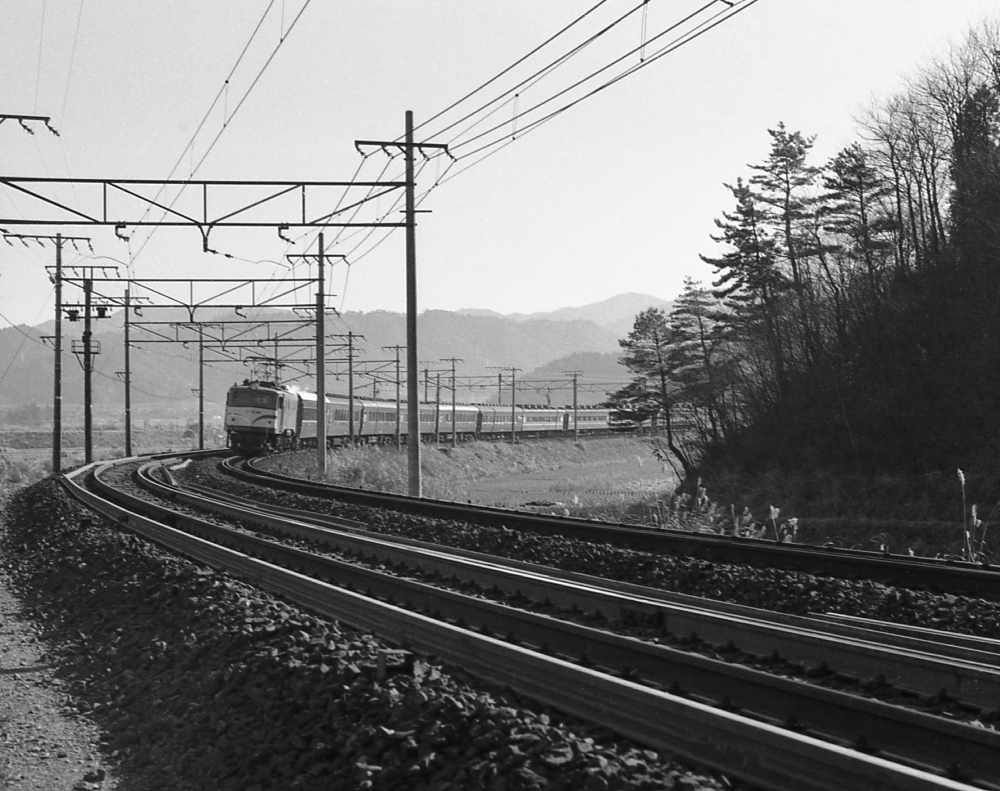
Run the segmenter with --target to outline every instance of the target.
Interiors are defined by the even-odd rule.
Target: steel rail
[[[992,762],[982,758],[999,749],[997,734],[885,704],[732,665],[725,662],[528,613],[398,577],[291,548],[275,546],[267,541],[182,515],[142,500],[140,505],[180,524],[204,538],[223,535],[228,546],[253,553],[280,551],[285,557],[284,565],[369,591],[380,590],[386,596],[402,599],[428,611],[446,612],[454,621],[473,623],[494,633],[505,632],[544,648],[607,666],[612,673],[629,666],[626,673],[676,689],[699,691],[701,700],[714,701],[728,707],[739,705],[777,723],[788,722],[850,745],[856,738],[920,767],[929,755],[948,755],[943,764],[960,766],[982,778],[991,778]]]
[[[993,707],[1000,698],[1000,668],[997,653],[937,640],[929,629],[918,637],[879,632],[841,621],[826,621],[734,605],[720,605],[698,597],[677,595],[647,587],[613,585],[607,580],[472,552],[456,553],[436,545],[371,533],[364,535],[361,523],[318,515],[286,507],[276,508],[277,517],[269,506],[197,486],[198,495],[170,483],[149,482],[159,494],[179,502],[354,553],[362,553],[390,563],[402,563],[448,577],[519,592],[534,600],[599,612],[606,617],[651,623],[677,636],[696,633],[700,639],[722,647],[729,642],[749,653],[765,657],[777,650],[783,659],[813,667],[828,666],[834,671],[861,679],[880,680],[929,696],[944,690],[952,697],[980,707]]]
[[[859,789],[863,791],[923,791],[927,789],[969,789],[969,784],[842,747],[622,679],[618,679],[557,658],[546,657],[485,635],[478,635],[383,602],[363,597],[190,535],[172,527],[124,510],[78,485],[79,471],[63,478],[68,489],[90,507],[146,537],[196,561],[243,576],[316,612],[375,632],[386,639],[437,656],[472,673],[578,717],[595,722],[642,743],[670,751],[756,785],[779,791]],[[988,732],[965,728],[979,737]],[[983,745],[980,752],[994,749]]]
[[[891,622],[838,613],[815,613],[809,617],[820,619],[832,625],[846,625],[851,628],[871,630],[888,636],[897,635],[908,638],[929,639],[942,642],[946,641],[957,647],[1000,655],[1000,640],[961,633],[945,632],[931,628]]]
[[[715,562],[744,563],[846,578],[863,578],[919,589],[934,589],[1000,600],[1000,568],[988,565],[841,548],[784,543],[763,539],[740,538],[724,535],[645,527],[550,515],[425,498],[418,498],[313,482],[261,470],[250,461],[242,470],[232,465],[223,465],[226,472],[243,480],[323,498],[333,498],[366,506],[393,509],[426,516],[454,519],[619,545],[690,556]]]

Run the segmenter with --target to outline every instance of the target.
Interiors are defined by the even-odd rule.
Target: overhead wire
[[[644,7],[642,2],[623,13],[581,42],[546,65],[540,68],[486,103],[475,109],[466,113],[463,117],[434,133],[431,137],[437,138],[442,137],[445,133],[459,124],[486,110],[490,106],[507,97],[512,95],[516,98],[519,93],[534,85],[543,78],[557,69],[598,41]],[[502,73],[505,73],[514,67],[510,67]],[[561,33],[568,30],[567,26]],[[509,102],[503,102],[504,106]],[[518,63],[523,62],[523,58]]]
[[[504,132],[498,139],[486,142],[470,151],[458,155],[456,160],[467,160],[482,153],[485,154],[452,173],[453,161],[448,168],[421,197],[421,202],[437,187],[449,181],[498,152],[517,139],[606,88],[706,32],[728,18],[731,5],[726,3],[727,8],[715,16],[721,18],[711,24],[702,23],[703,28],[693,33],[685,33],[676,39],[667,47],[646,58],[647,47],[705,11],[720,0],[710,1],[650,39],[645,36],[645,19],[641,44],[579,80],[531,106],[528,110],[516,114],[517,121],[524,124],[518,128],[516,137],[505,132],[512,122],[506,121],[470,137],[462,139],[469,131],[482,123],[482,118],[455,137],[452,143],[452,150],[461,149],[498,132]],[[510,88],[444,127],[441,133],[452,130],[456,126],[499,103],[502,108],[506,103],[500,101],[523,86],[533,86],[573,56],[592,44],[638,11],[646,12],[647,0],[642,1],[607,24],[600,30],[519,82],[515,88]],[[418,127],[422,129],[480,93],[569,31],[605,4],[606,0],[601,0],[532,50],[496,75],[434,115]],[[394,230],[376,227],[355,230],[340,226],[331,244],[342,244],[362,235],[347,254],[351,264],[369,255],[383,243]],[[643,55],[639,65],[628,69],[544,116],[524,123],[525,119],[559,98],[595,79],[637,52]],[[244,103],[283,43],[283,37],[230,115],[225,119],[222,127],[196,165],[192,166],[192,175],[199,169],[227,127],[228,123]],[[173,173],[183,160],[218,100],[228,89],[228,77],[211,107],[175,166]],[[346,208],[352,212],[349,222],[353,222],[365,204],[375,198],[376,187],[369,187],[367,195]],[[344,210],[342,205],[350,189],[346,187],[329,219],[337,216]],[[310,2],[306,0],[287,30],[290,34]],[[397,195],[389,210],[381,215],[380,222],[399,206],[402,195]],[[743,10],[758,0],[746,0],[736,6],[734,13]],[[384,233],[369,248],[359,253],[381,229]],[[254,36],[273,5],[272,0],[254,32]],[[319,229],[311,229],[295,241],[315,235]],[[393,160],[389,159],[383,168],[379,180],[386,173]],[[359,165],[354,181],[367,160],[366,156]],[[152,236],[151,232],[136,255],[140,253]],[[350,267],[349,263],[345,283],[349,281]],[[494,109],[487,114],[487,119],[498,110]]]
[[[458,154],[449,166],[448,172],[456,162],[484,154],[449,175],[442,175],[423,196],[479,164],[520,138],[575,106],[704,34],[736,14],[755,4],[759,0],[744,0],[735,4],[722,2],[725,8],[698,24],[693,30],[687,30],[651,54],[646,53],[650,45],[662,39],[705,12],[722,0],[710,0],[650,38],[646,34],[645,23],[640,44],[570,85],[537,102],[525,112],[517,114],[521,119],[596,78],[639,52],[642,56],[639,62],[545,115],[519,127],[515,136],[505,132],[513,122],[506,121],[456,144],[457,137],[449,143],[449,153],[454,152],[493,133],[502,132],[497,138],[467,152]],[[511,92],[536,83],[573,55],[581,51],[638,11],[646,11],[647,4],[644,0],[607,24],[599,31],[561,55],[497,97],[480,105],[477,110],[442,128],[443,132],[489,108]],[[375,233],[373,228],[353,250],[352,262],[356,262],[369,255],[389,237],[387,233],[365,252],[357,254],[358,249]],[[482,86],[431,117],[437,119],[481,90]],[[579,18],[545,41],[545,45],[574,26]],[[510,72],[512,65],[499,73],[497,77]],[[525,63],[526,57],[517,60],[514,65]],[[493,108],[486,117],[495,114],[499,108]],[[532,50],[532,54],[540,50],[542,45]],[[483,85],[495,83],[495,77]],[[433,157],[443,156],[437,152]]]
[[[84,0],[79,0],[78,11],[66,80],[63,91],[64,95],[58,118],[60,127],[65,127],[65,115],[73,72],[82,19]],[[67,174],[72,172],[68,159],[65,145],[62,136],[59,136],[58,143]],[[75,201],[79,204],[79,198],[75,184],[71,183],[70,187]]]
[[[647,0],[642,1],[603,26],[600,30],[592,34],[586,39],[519,82],[517,86],[502,93],[443,128],[440,134],[453,129],[459,124],[494,105],[510,93],[526,86],[532,86],[561,65],[615,28],[632,15],[640,11],[646,12]],[[423,128],[481,92],[559,38],[575,27],[605,4],[606,0],[601,0],[577,17],[528,53],[476,88],[448,106],[421,124],[419,128]],[[362,238],[351,248],[347,256],[349,261],[345,283],[349,281],[350,265],[371,254],[391,235],[392,229],[373,227],[357,231],[341,226],[331,242],[334,245],[350,241],[360,234]],[[443,174],[436,179],[432,187],[422,195],[421,202],[435,188],[484,160],[513,141],[505,137],[462,155],[463,159],[473,156],[488,148],[494,149],[452,175]],[[516,117],[522,117],[536,111],[541,107],[607,70],[640,48],[636,48],[607,65],[589,75],[572,86],[557,93],[542,102],[537,103],[525,113],[517,113]],[[644,31],[641,47],[643,53],[648,43],[656,40],[702,12],[719,0],[711,1],[652,39],[647,41]],[[352,213],[348,222],[353,222],[365,204],[374,198],[376,187],[369,187],[367,194],[348,208]],[[583,100],[580,98],[542,119],[533,121],[518,132],[522,135]],[[507,127],[507,121],[459,143],[459,147],[468,145],[496,131]],[[346,187],[334,211],[328,216],[331,220],[342,211],[342,205],[350,189]],[[195,173],[225,129],[225,124],[198,163],[191,171]],[[389,210],[376,221],[381,223],[387,215],[397,208],[403,196],[398,195]],[[357,253],[381,230],[383,234],[363,253]],[[299,239],[315,236],[319,229],[306,232]],[[380,180],[391,164],[392,159],[389,159],[378,178]],[[304,5],[290,27],[289,33],[305,9]],[[234,110],[234,114],[249,94],[249,90]],[[366,156],[359,165],[358,174],[367,160]],[[277,53],[277,47],[271,56],[271,59]],[[481,118],[472,127],[483,122]],[[447,170],[451,171],[451,164]],[[256,79],[251,87],[256,84]],[[587,95],[593,95],[594,91]]]
[[[224,121],[219,130],[197,163],[192,167],[188,178],[192,178],[202,165],[260,80],[312,1],[306,0],[299,11],[266,60],[233,110]],[[275,3],[271,0],[237,61],[202,121],[171,171],[172,176],[187,152],[193,145],[194,140],[221,96],[228,92],[229,81],[256,35],[268,13]],[[137,251],[135,257],[139,256],[160,226],[155,224]],[[171,208],[179,198],[180,192],[168,206]],[[162,193],[162,189],[157,195]]]
[[[518,129],[517,137],[523,137],[577,104],[605,89],[707,32],[737,13],[759,1],[757,0],[744,0],[738,6],[728,7],[700,25],[693,31],[688,31],[650,56],[581,96],[541,118],[537,119]],[[474,150],[456,157],[461,161],[484,151],[488,153],[458,171],[442,182],[450,181],[514,142],[515,137],[505,134],[495,140],[484,144]],[[678,26],[675,24],[652,39],[644,40],[643,44],[626,54],[623,58],[633,55],[645,47],[649,42],[661,37]],[[584,82],[600,72],[596,72],[550,98],[538,103],[531,109],[535,109]],[[497,126],[473,139],[477,139],[491,131],[504,130],[506,123]],[[698,14],[718,0],[714,0],[694,13]],[[454,148],[458,147],[472,141],[467,141]]]
[[[467,100],[479,93],[511,71],[574,27],[605,4],[608,0],[601,0],[523,56],[497,74],[419,125],[416,129],[423,128]],[[588,42],[584,42],[563,55],[544,69],[524,80],[521,84],[530,84],[544,73],[553,69],[586,46]],[[351,264],[358,260],[351,255],[381,230],[376,227],[358,231],[363,237],[351,250],[347,256]],[[352,222],[365,203],[372,199],[375,187],[370,187],[367,195],[359,200],[353,207],[354,211],[348,222]],[[347,228],[341,227],[332,241],[334,245],[349,240],[358,234],[348,232]],[[391,235],[392,229],[388,229],[361,257],[367,256],[380,246]],[[402,199],[400,194],[388,211],[375,221],[380,223],[394,210]],[[443,128],[442,133],[453,128],[481,109],[481,108]],[[376,180],[381,180],[393,160],[389,158]],[[639,7],[625,14],[605,29],[613,28],[619,21],[635,12]],[[440,175],[435,181],[434,187],[444,181]],[[488,107],[496,103],[497,99],[493,99],[484,106]],[[600,37],[604,32],[591,36],[590,41]],[[336,215],[339,209],[339,205],[330,216]],[[421,197],[422,202],[430,190]],[[304,235],[315,233],[312,229]],[[362,164],[367,160],[366,156]]]
[[[71,49],[70,60],[67,75],[63,101],[59,116],[60,121],[60,125],[63,125],[68,98],[70,85],[75,61],[75,55],[78,43],[84,4],[84,0],[79,0],[79,7],[72,46]]]
[[[639,46],[628,50],[617,58],[585,76],[570,85],[539,101],[522,113],[522,118],[543,107],[590,81],[629,58],[634,56],[649,44],[673,32],[719,2],[719,0],[709,0],[704,5],[668,27]],[[663,54],[651,56],[630,68],[624,73],[573,101],[543,119],[542,122],[546,121],[613,84],[623,77],[646,67],[660,58]],[[452,152],[509,126],[506,122],[497,125],[453,146]],[[758,1],[756,0],[746,0],[737,7],[732,9],[728,6],[711,19],[721,16],[728,18],[744,8]],[[537,121],[528,124],[528,128],[537,125]],[[688,37],[690,33],[684,33],[681,38]],[[522,137],[527,127],[522,127]],[[701,33],[691,36],[690,41]],[[481,148],[469,153],[476,153]],[[701,22],[699,27],[706,24]]]
[[[6,368],[0,378],[0,384],[2,384],[8,374],[19,356],[26,342],[30,340],[42,346],[45,346],[44,342],[32,336],[21,329],[20,325],[16,325],[0,312],[0,318],[7,322],[15,331],[22,335],[21,341],[17,349],[11,357]],[[46,300],[34,318],[31,326],[35,326],[42,312],[45,308],[48,298]],[[51,296],[55,288],[49,292],[49,296]]]
[[[37,115],[38,111],[38,101],[40,93],[42,64],[44,47],[46,10],[46,2],[43,0],[41,10],[39,45],[36,74],[36,83],[34,95],[34,105],[33,114]]]
[[[497,81],[579,23],[602,6],[608,0],[600,0],[596,4],[526,54],[482,84],[414,128],[415,132],[432,123],[443,115]]]

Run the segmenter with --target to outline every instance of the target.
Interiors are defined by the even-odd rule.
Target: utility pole
[[[346,259],[345,255],[331,255],[326,253],[324,231],[318,233],[318,252],[313,254],[298,254],[285,256],[289,261],[302,260],[310,261],[315,260],[318,268],[316,302],[316,383],[317,405],[317,466],[320,474],[324,476],[328,468],[326,439],[327,431],[327,418],[325,404],[326,389],[325,304],[325,266],[326,258],[335,258]]]
[[[316,312],[316,362],[317,408],[317,467],[320,477],[325,477],[328,469],[327,444],[326,386],[325,309],[325,253],[324,232],[320,231],[318,237]]]
[[[62,315],[61,305],[62,297],[62,234],[56,234],[55,297],[54,382],[53,423],[53,451],[52,468],[54,474],[59,474],[61,470],[61,417],[62,395],[61,385],[62,371],[62,331],[61,327]]]
[[[579,440],[578,417],[578,376],[583,372],[575,371],[563,371],[564,374],[572,376],[573,388],[573,398],[572,402],[573,408],[574,434],[574,440]]]
[[[401,345],[383,346],[382,350],[395,351],[396,394],[395,398],[396,402],[396,413],[395,434],[397,451],[401,450],[401,417],[400,413],[401,405],[401,381],[400,358],[400,352],[407,347]]]
[[[436,373],[436,388],[435,411],[435,444],[440,444],[440,405],[441,401],[440,394],[441,389],[440,378],[440,373]]]
[[[523,369],[510,366],[488,366],[492,370],[498,370],[498,394],[502,392],[502,376],[504,371],[509,371],[511,375],[511,445],[516,444],[516,372]],[[499,400],[502,402],[502,396]]]
[[[348,386],[349,414],[348,418],[349,434],[349,441],[352,446],[355,442],[354,390],[354,370],[353,363],[354,359],[353,344],[354,338],[364,338],[350,331],[345,334],[335,334],[328,337],[334,338],[347,338],[348,382]]]
[[[391,147],[402,149],[405,161],[405,197],[407,318],[406,325],[407,370],[414,373],[407,378],[408,436],[413,441],[408,441],[408,492],[410,496],[422,497],[422,484],[420,464],[419,385],[415,374],[418,369],[416,248],[416,212],[414,159],[416,150],[436,149],[447,153],[447,146],[443,144],[414,143],[413,112],[408,110],[405,114],[405,142],[391,141],[356,141],[356,147],[373,146],[386,150]]]
[[[441,362],[451,362],[451,388],[452,392],[451,407],[451,415],[452,425],[451,442],[452,448],[457,448],[457,437],[458,429],[456,421],[457,414],[456,407],[456,362],[464,362],[464,360],[457,358],[441,358]]]
[[[204,333],[200,324],[198,330],[199,374],[199,450],[204,450],[204,398],[205,394],[204,381]]]
[[[511,408],[512,430],[512,445],[516,445],[516,372],[522,369],[512,367],[510,369],[511,375]]]
[[[197,392],[198,396],[198,414],[199,450],[204,450],[204,398],[205,394],[204,379],[204,368],[205,364],[204,353],[205,349],[204,330],[204,324],[200,322],[192,322],[196,328],[198,335],[198,356],[199,384],[197,390],[192,389],[192,392]],[[187,341],[182,342],[187,349]]]
[[[54,235],[30,235],[3,233],[3,238],[8,242],[12,239],[17,239],[23,242],[32,241],[41,243],[52,242],[55,246],[55,268],[48,271],[55,288],[55,334],[53,342],[54,350],[53,424],[52,472],[58,474],[61,470],[62,358],[62,250],[65,243],[69,241],[75,248],[77,243],[85,243],[93,253],[90,237],[68,237],[58,233]],[[41,121],[48,125],[49,117],[31,116],[0,116],[0,120],[8,119],[25,120]]]
[[[84,374],[84,423],[85,445],[85,464],[93,463],[93,411],[92,384],[93,356],[100,353],[100,345],[93,340],[92,324],[93,314],[93,292],[94,272],[103,273],[116,267],[100,266],[72,266],[73,271],[79,273],[71,277],[63,277],[63,281],[78,283],[84,292],[83,312],[84,316],[84,329],[81,342],[78,346],[74,341],[74,353],[81,355]],[[79,316],[80,305],[74,306],[61,305],[62,309],[67,311],[72,322]],[[97,305],[97,319],[107,317],[108,304]]]
[[[124,353],[125,369],[124,373],[125,395],[125,455],[129,458],[132,454],[132,427],[131,394],[130,342],[130,290],[126,288],[124,296]]]
[[[84,310],[83,352],[85,420],[84,432],[85,436],[85,464],[91,464],[93,460],[92,419],[92,330],[91,317],[92,295],[93,288],[92,279],[88,277],[83,280],[85,305]]]
[[[422,361],[419,361],[419,365],[424,366],[423,370],[424,376],[424,402],[429,404],[430,402],[429,390],[430,386],[430,376],[431,370],[430,366],[437,363],[437,361],[426,360]]]

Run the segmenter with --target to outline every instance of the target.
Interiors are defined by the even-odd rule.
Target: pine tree
[[[759,201],[767,207],[763,213],[764,221],[774,227],[774,237],[779,243],[776,249],[778,256],[786,261],[791,278],[791,286],[796,298],[798,322],[808,361],[816,361],[821,337],[811,317],[810,304],[813,300],[805,260],[809,250],[808,235],[803,233],[799,226],[812,215],[812,197],[809,193],[819,175],[819,169],[807,164],[807,158],[816,137],[805,137],[799,132],[788,132],[783,123],[779,123],[777,129],[768,129],[773,144],[768,158],[763,164],[749,166],[758,173],[749,180]]]
[[[674,334],[666,312],[658,308],[649,308],[636,316],[632,329],[626,339],[618,340],[624,352],[621,362],[638,378],[650,383],[647,391],[659,404],[668,448],[681,465],[686,478],[690,478],[693,472],[693,466],[688,455],[679,445],[674,426],[675,400],[673,394],[674,386],[671,381],[673,364],[671,347],[674,341]]]
[[[726,343],[730,333],[720,301],[707,288],[690,278],[686,278],[683,291],[676,301],[670,315],[674,339],[672,346],[673,368],[672,375],[679,387],[677,400],[688,406],[704,442],[718,443],[731,421],[724,407],[724,394],[731,381],[729,361],[725,359]]]
[[[787,389],[787,352],[783,326],[782,304],[791,284],[778,266],[777,244],[765,225],[759,202],[754,193],[740,178],[735,186],[726,185],[736,200],[736,210],[731,213],[723,213],[723,219],[714,221],[722,231],[721,235],[711,237],[714,241],[728,245],[731,249],[718,258],[700,256],[703,261],[715,267],[718,277],[713,283],[715,297],[725,300],[731,310],[729,322],[744,346],[758,346],[753,352],[772,371],[764,371],[758,384],[762,393],[770,389],[771,380],[776,384],[778,400]]]

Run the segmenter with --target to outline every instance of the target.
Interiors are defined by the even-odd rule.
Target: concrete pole
[[[406,303],[407,311],[406,322],[407,370],[408,442],[408,492],[410,496],[422,497],[421,452],[419,416],[419,393],[416,373],[418,369],[417,305],[417,285],[415,241],[416,219],[413,112],[408,110],[405,116],[405,183],[406,249]]]
[[[327,427],[325,400],[326,382],[325,358],[326,354],[325,341],[325,284],[324,275],[325,265],[324,234],[321,230],[318,237],[318,287],[316,297],[316,355],[317,435],[317,466],[321,477],[327,473],[327,445],[326,441]]]
[[[56,238],[55,310],[54,367],[53,432],[52,472],[58,475],[61,471],[62,389],[61,385],[62,379],[62,235],[57,233]]]

